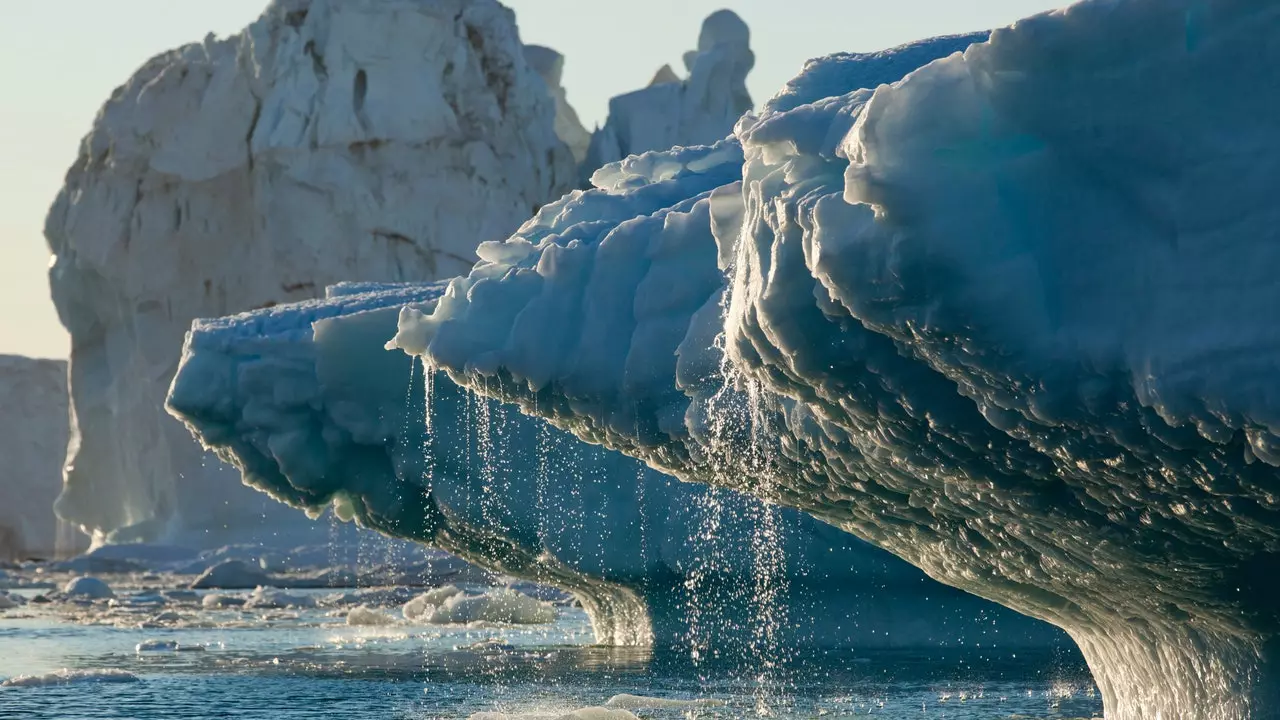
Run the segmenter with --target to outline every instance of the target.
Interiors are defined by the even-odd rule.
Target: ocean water
[[[79,718],[227,718],[450,719],[496,711],[515,717],[555,717],[626,694],[672,699],[716,701],[716,706],[634,710],[641,718],[836,718],[871,715],[884,718],[1086,718],[1101,715],[1101,703],[1080,658],[1073,655],[1008,655],[920,653],[853,653],[782,660],[765,675],[751,662],[696,663],[681,654],[593,646],[589,620],[579,608],[560,606],[555,624],[531,626],[467,625],[347,626],[343,608],[206,610],[195,600],[171,600],[161,607],[153,602],[155,591],[119,592],[118,602],[31,604],[0,612],[0,679],[66,670],[81,675],[74,682],[0,688],[0,718],[73,720]],[[145,642],[166,648],[158,651],[138,650]],[[296,594],[326,595],[333,591],[292,591]],[[122,670],[137,681],[118,682]],[[35,589],[14,592],[32,598]],[[161,612],[176,613],[154,623]]]

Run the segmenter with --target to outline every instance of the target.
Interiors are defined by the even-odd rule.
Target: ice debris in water
[[[627,694],[618,694],[609,699],[605,704],[607,707],[631,710],[650,709],[691,709],[722,706],[726,703],[720,700],[702,698],[696,699],[673,699]]]
[[[346,624],[352,626],[387,626],[399,624],[398,619],[386,613],[364,605],[360,605],[350,609],[346,617]]]
[[[624,709],[603,707],[596,706],[584,708],[565,713],[549,713],[541,712],[517,713],[485,712],[475,713],[469,716],[468,720],[639,720],[638,716]]]
[[[89,576],[83,576],[70,579],[63,588],[63,593],[72,598],[105,599],[113,598],[115,594],[107,583],[97,578]]]
[[[429,591],[409,602],[402,609],[402,613],[408,621],[429,624],[465,624],[479,622],[506,624],[542,624],[554,622],[557,616],[554,606],[506,588],[494,589],[478,595],[467,594],[455,586],[447,586]]]
[[[174,640],[151,639],[138,643],[135,648],[135,652],[139,653],[150,652],[170,652],[177,651],[180,647],[178,641]]]
[[[140,679],[132,673],[117,669],[79,670],[62,669],[57,671],[38,675],[21,675],[10,678],[0,683],[0,687],[31,687],[54,686],[81,683],[115,683],[136,682]]]
[[[1280,455],[1280,325],[1263,309],[1279,306],[1280,146],[1280,5],[1262,0],[1087,0],[1066,9],[1031,17],[875,90],[852,87],[861,58],[837,57],[808,66],[788,94],[741,121],[719,150],[741,152],[738,181],[708,188],[692,163],[712,161],[713,148],[685,148],[624,161],[596,173],[601,189],[553,202],[463,278],[432,309],[405,308],[396,344],[475,392],[516,403],[587,440],[627,452],[686,479],[739,488],[810,512],[923,568],[934,577],[1059,625],[1079,644],[1102,692],[1108,718],[1275,716],[1280,696],[1280,502],[1276,493]],[[748,407],[745,421],[727,430],[726,396]]]

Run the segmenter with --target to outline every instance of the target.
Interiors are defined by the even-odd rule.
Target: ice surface
[[[55,259],[50,275],[54,300],[72,339],[70,379],[74,418],[69,471],[57,511],[99,539],[184,541],[204,547],[234,539],[282,542],[291,526],[302,537],[325,540],[325,527],[308,536],[300,515],[238,486],[235,472],[200,451],[162,408],[185,332],[192,320],[318,296],[326,285],[342,280],[393,281],[452,276],[472,265],[476,243],[505,237],[538,206],[578,184],[576,162],[554,132],[555,103],[525,58],[511,11],[494,0],[316,0],[276,0],[240,34],[186,45],[151,59],[106,101],[49,215],[45,231]],[[66,455],[55,447],[64,433],[53,426],[40,442],[51,449],[18,488],[37,482]]]
[[[812,65],[758,116],[741,120],[726,146],[651,155],[600,171],[607,193],[585,193],[545,207],[504,246],[486,247],[480,263],[432,308],[405,308],[396,342],[478,393],[513,401],[592,442],[618,448],[687,479],[734,487],[800,507],[909,560],[935,577],[1062,626],[1086,652],[1111,717],[1275,717],[1280,708],[1277,466],[1280,460],[1280,401],[1273,383],[1280,331],[1265,310],[1280,302],[1276,252],[1280,207],[1269,198],[1280,177],[1279,6],[1261,1],[1092,0],[1027,20],[872,92],[832,78],[876,77],[867,67],[920,51],[918,44],[881,56],[844,56]],[[706,175],[731,146],[742,154],[740,184],[709,182]]]
[[[82,670],[61,669],[61,670],[39,675],[19,675],[0,682],[0,687],[23,688],[35,687],[56,686],[80,683],[115,683],[136,682],[140,679],[132,673],[116,669]]]

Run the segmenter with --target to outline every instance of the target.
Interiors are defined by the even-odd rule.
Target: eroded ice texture
[[[298,516],[238,487],[234,472],[202,453],[162,407],[185,332],[192,320],[319,296],[325,286],[341,280],[400,281],[452,276],[472,265],[477,242],[505,237],[540,205],[577,184],[575,162],[554,132],[555,103],[525,58],[511,11],[494,0],[325,0],[274,0],[258,20],[236,36],[190,44],[151,59],[105,103],[47,220],[46,234],[56,260],[51,272],[52,295],[71,337],[72,454],[58,513],[100,539],[177,541],[205,544],[281,532]]]
[[[473,390],[515,402],[590,441],[618,448],[687,479],[735,487],[802,508],[904,557],[937,578],[1060,625],[1080,643],[1104,695],[1109,718],[1280,716],[1280,484],[1280,397],[1277,393],[1280,209],[1272,196],[1280,180],[1280,6],[1260,0],[1095,0],[1026,20],[876,91],[853,91],[862,64],[888,60],[845,56],[813,65],[758,117],[743,119],[729,143],[629,159],[600,173],[605,192],[577,195],[545,208],[507,243],[481,248],[482,261],[430,310],[406,308],[396,342]],[[741,168],[741,184],[716,185],[719,162]]]
[[[168,402],[208,446],[243,470],[245,482],[313,513],[332,506],[339,515],[392,535],[434,544],[492,570],[559,586],[581,599],[601,643],[707,648],[728,656],[762,652],[764,640],[783,648],[977,648],[1008,650],[1070,645],[1055,629],[934,582],[909,565],[830,526],[791,510],[770,510],[751,497],[679,482],[622,455],[595,448],[494,402],[464,392],[435,372],[428,390],[421,364],[382,347],[396,332],[400,308],[407,304],[428,312],[447,285],[393,286],[347,284],[330,289],[330,298],[195,324]],[[447,592],[436,590],[404,607],[405,617],[465,618],[481,600],[448,602]],[[731,179],[742,157],[731,152],[707,177],[712,184]]]

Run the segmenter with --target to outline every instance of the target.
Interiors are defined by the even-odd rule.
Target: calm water
[[[276,718],[284,720],[307,718],[466,718],[477,711],[556,716],[624,693],[680,699],[709,698],[724,701],[723,707],[635,711],[645,718],[737,718],[765,713],[780,718],[845,717],[926,718],[1091,717],[1102,709],[1079,657],[916,656],[887,653],[794,659],[762,682],[753,668],[730,664],[694,666],[687,658],[594,647],[587,617],[577,608],[562,608],[555,625],[522,627],[391,626],[348,627],[338,610],[204,610],[195,602],[132,606],[127,601],[114,608],[99,605],[30,605],[0,613],[0,678],[66,669],[118,669],[136,674],[137,683],[88,683],[35,687],[0,687],[0,718]],[[197,650],[137,652],[138,643],[166,639]],[[163,611],[177,612],[176,626],[143,628],[137,625]],[[471,647],[498,638],[503,647]]]

